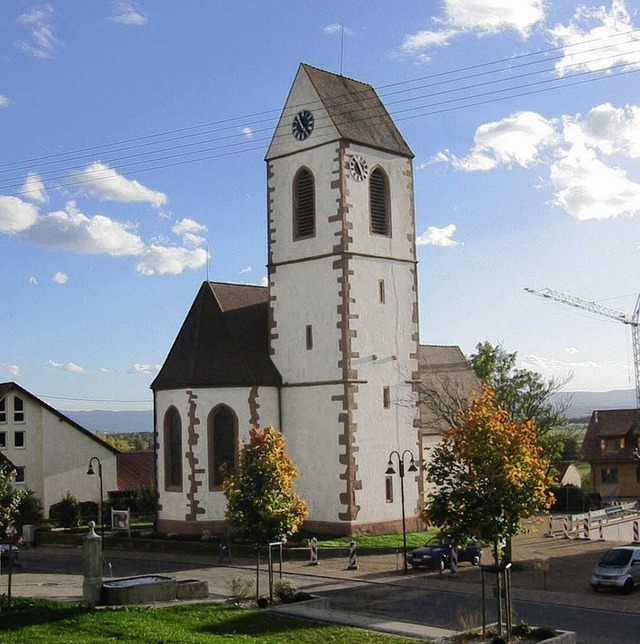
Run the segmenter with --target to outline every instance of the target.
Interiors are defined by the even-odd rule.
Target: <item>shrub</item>
[[[67,492],[66,496],[58,503],[51,506],[50,511],[50,517],[58,520],[63,527],[70,528],[78,526],[81,520],[80,505],[76,498],[69,492]]]
[[[289,603],[294,601],[297,590],[296,586],[290,580],[282,579],[275,582],[274,587],[274,594],[279,598],[281,602],[285,603]]]
[[[19,502],[16,515],[15,524],[20,527],[31,524],[36,524],[42,520],[43,516],[43,508],[41,500],[35,494],[32,490],[27,490]]]
[[[240,577],[233,577],[228,582],[228,586],[229,596],[232,601],[237,602],[246,601],[251,596],[253,584],[252,581],[244,579]]]

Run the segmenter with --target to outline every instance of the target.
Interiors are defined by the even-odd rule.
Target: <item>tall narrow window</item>
[[[379,301],[381,304],[385,304],[386,299],[385,288],[385,283],[384,279],[380,279],[379,282],[378,287],[379,293]]]
[[[6,423],[7,421],[6,399],[7,398],[3,398],[1,399],[0,400],[0,423]]]
[[[306,349],[308,350],[312,350],[313,348],[313,332],[312,325],[307,325],[306,328]]]
[[[24,400],[16,396],[14,399],[14,422],[18,422],[21,423],[25,422]]]
[[[393,503],[393,480],[391,476],[385,476],[385,499],[386,503]]]
[[[390,408],[390,387],[388,386],[384,386],[383,389],[383,406],[386,410]]]
[[[0,434],[0,449],[4,449],[7,448],[7,432],[5,431],[1,431]]]
[[[177,491],[182,490],[182,432],[180,415],[175,407],[171,407],[165,414],[163,435],[164,443],[164,457],[165,489]]]
[[[26,470],[25,466],[17,466],[15,469],[15,478],[14,482],[17,484],[24,484],[26,481]]]
[[[20,449],[26,448],[25,447],[25,432],[23,431],[15,431],[14,434],[14,447]]]
[[[216,489],[221,486],[224,479],[223,466],[231,470],[236,467],[237,444],[237,423],[235,413],[228,407],[222,405],[217,407],[209,414],[207,426],[208,444],[209,489]]]
[[[294,239],[301,239],[311,237],[315,235],[315,192],[314,179],[312,174],[307,168],[302,168],[295,176],[293,187],[294,217]]]
[[[389,191],[387,179],[384,173],[380,168],[377,168],[371,173],[369,181],[370,205],[370,227],[371,233],[379,235],[390,235]]]

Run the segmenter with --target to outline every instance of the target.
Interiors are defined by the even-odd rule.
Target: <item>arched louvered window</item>
[[[390,222],[389,193],[387,178],[384,173],[380,168],[376,168],[372,172],[369,179],[370,207],[370,229],[373,234],[389,236],[391,231]]]
[[[228,406],[220,405],[209,414],[207,426],[208,448],[209,489],[217,489],[222,485],[223,477],[223,466],[232,470],[236,467],[236,457],[238,452],[237,437],[237,420],[233,411]]]
[[[163,431],[165,489],[177,491],[182,490],[182,432],[180,415],[176,408],[172,406],[167,411],[165,415]]]
[[[296,175],[293,186],[294,216],[294,240],[311,237],[315,235],[315,193],[314,178],[311,172],[307,168],[302,168]]]

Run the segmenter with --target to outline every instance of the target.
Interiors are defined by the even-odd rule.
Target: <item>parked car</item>
[[[0,543],[0,560],[5,561],[9,559],[9,544],[5,543]],[[10,547],[12,547],[13,555],[13,560],[16,561],[19,556],[19,550],[18,546],[14,545]]]
[[[424,546],[412,550],[407,556],[407,563],[415,569],[422,567],[429,569],[441,571],[450,566],[451,560],[451,548],[449,543],[440,537],[434,536],[429,539]],[[465,562],[469,562],[475,566],[480,564],[482,556],[482,549],[478,542],[474,540],[470,540],[465,547],[457,549],[458,559],[458,563]]]
[[[630,546],[623,546],[610,549],[599,560],[591,576],[591,587],[596,592],[603,588],[617,588],[626,594],[632,591],[635,585],[640,584],[640,547]]]

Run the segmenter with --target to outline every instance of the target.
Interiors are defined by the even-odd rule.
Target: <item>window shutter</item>
[[[387,181],[383,173],[380,169],[375,169],[371,174],[369,183],[370,187],[370,204],[371,232],[374,234],[385,235],[389,235],[389,218]]]
[[[313,236],[315,233],[315,200],[314,181],[313,176],[310,171],[303,169],[298,173],[295,183],[295,239]]]

